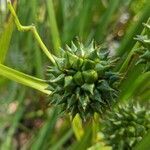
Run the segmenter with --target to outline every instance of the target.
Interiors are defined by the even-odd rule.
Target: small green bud
[[[82,75],[82,74],[79,70],[73,77],[74,80],[77,85],[82,85],[84,82]]]
[[[87,83],[93,83],[98,79],[98,75],[96,71],[92,70],[86,70],[88,71],[83,71],[82,73],[84,81]]]
[[[85,83],[84,86],[83,84],[81,88],[86,91],[91,93],[93,95],[94,88],[94,84],[89,84]]]
[[[86,70],[93,69],[95,66],[95,62],[91,60],[85,59],[84,58],[83,67],[82,65],[82,70]]]
[[[67,51],[66,53],[66,57],[68,64],[67,62],[67,67],[72,67],[72,65],[78,61],[78,57],[76,55],[72,54],[71,53]]]
[[[74,62],[72,65],[72,68],[77,70],[81,70],[79,69],[81,68],[83,63],[83,59],[81,58],[79,58],[75,61]]]
[[[64,87],[66,88],[67,87],[71,87],[73,84],[73,77],[71,76],[66,76],[65,79]]]

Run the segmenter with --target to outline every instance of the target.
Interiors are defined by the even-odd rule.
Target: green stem
[[[33,25],[25,26],[21,25],[21,24],[13,7],[10,0],[7,0],[8,7],[10,11],[14,18],[15,23],[19,31],[31,31],[33,34],[35,38],[39,44],[41,48],[46,55],[55,66],[56,64],[54,57],[49,51],[43,42],[37,31],[36,27]]]

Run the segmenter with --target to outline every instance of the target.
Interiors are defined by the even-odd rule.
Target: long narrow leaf
[[[13,22],[13,18],[11,14],[10,16],[7,23],[5,25],[4,30],[0,36],[0,63],[3,63],[5,59],[9,46],[12,35],[13,29],[14,29],[13,25],[14,23]],[[14,5],[15,7],[16,5],[16,1]]]
[[[0,75],[1,75],[9,79],[17,82],[22,84],[33,88],[47,94],[50,94],[50,91],[46,89],[48,86],[48,85],[44,80],[33,77],[20,72],[5,66],[1,64],[0,65]]]
[[[83,4],[82,13],[81,13],[78,25],[79,25],[79,35],[82,40],[84,38],[89,34],[88,31],[89,33],[88,29],[89,25],[92,20],[91,21],[92,16],[91,18],[92,14],[92,8],[91,8],[93,5],[95,1],[94,0],[90,1],[88,0],[84,0]]]
[[[106,34],[107,28],[111,20],[111,18],[114,13],[119,5],[120,1],[118,0],[111,0],[108,7],[103,15],[100,19],[100,20],[97,31],[96,32],[96,38],[98,41],[102,41],[104,37],[104,34]]]
[[[68,131],[67,132],[60,140],[58,140],[57,144],[56,142],[54,146],[49,149],[52,150],[59,150],[64,143],[73,135],[73,130],[71,129]]]
[[[143,86],[146,86],[144,85],[149,84],[150,86],[150,80],[149,82],[150,77],[150,73],[148,72],[139,76],[138,77],[136,80],[131,81],[129,85],[126,89],[125,93],[119,98],[121,101],[128,100],[132,97],[134,96],[134,95],[138,90],[139,89]],[[132,81],[132,85],[131,83]]]
[[[2,145],[1,149],[10,150],[12,145],[10,144],[12,144],[13,136],[15,132],[15,131],[17,128],[20,120],[22,116],[24,111],[23,102],[25,94],[25,88],[21,90],[18,96],[19,104],[18,109],[14,116],[11,127],[10,128],[8,131],[7,135],[5,139],[5,141]]]
[[[50,117],[42,128],[39,132],[37,139],[36,139],[31,148],[33,150],[39,150],[44,149],[45,144],[48,138],[49,137],[50,137],[54,129],[57,119],[58,115],[57,116],[58,112],[56,108],[55,111],[54,109]]]
[[[46,3],[48,14],[50,26],[52,38],[54,47],[54,53],[57,55],[59,55],[60,51],[59,53],[60,43],[61,42],[60,39],[58,29],[56,21],[54,9],[53,2],[52,0],[46,0]]]

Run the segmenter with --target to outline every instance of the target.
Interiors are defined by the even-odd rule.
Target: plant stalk
[[[21,24],[15,11],[12,5],[10,0],[7,0],[8,7],[14,19],[16,25],[19,31],[23,31],[23,32],[27,31],[31,31],[33,34],[35,38],[39,44],[41,48],[45,54],[49,59],[52,63],[52,64],[56,65],[56,63],[54,57],[49,51],[45,44],[43,42],[37,31],[36,27],[33,25],[25,26],[21,25]]]

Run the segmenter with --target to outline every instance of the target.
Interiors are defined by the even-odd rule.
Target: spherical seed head
[[[105,138],[107,144],[113,147],[114,150],[127,150],[133,148],[138,142],[142,140],[143,137],[147,132],[150,128],[150,112],[147,108],[143,107],[138,104],[136,105],[131,104],[127,104],[125,105],[121,105],[116,108],[112,113],[112,111],[108,114],[107,118],[103,123],[104,127],[103,131]]]
[[[109,57],[109,53],[107,51],[103,51],[103,48],[98,48],[94,46],[93,42],[88,46],[83,46],[81,43],[76,46],[73,42],[71,47],[67,46],[67,49],[62,49],[62,53],[61,58],[56,58],[57,66],[52,66],[48,68],[49,82],[49,89],[53,92],[50,96],[50,103],[57,105],[61,105],[63,111],[69,112],[74,117],[77,113],[84,119],[93,116],[94,112],[100,113],[104,112],[115,100],[118,94],[118,91],[115,86],[120,79],[120,75],[116,72],[112,71],[115,61]]]

